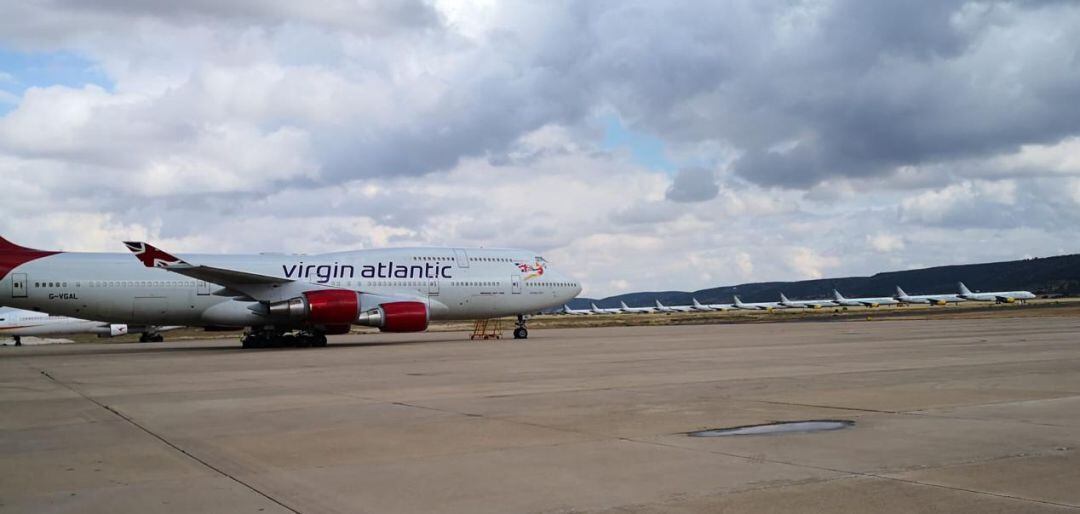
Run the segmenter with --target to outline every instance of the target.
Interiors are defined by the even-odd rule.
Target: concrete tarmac
[[[0,348],[0,512],[466,512],[617,512],[621,513],[688,512],[1080,512],[1080,318],[1048,318],[800,323],[532,330],[528,341],[467,341],[464,333],[342,336],[326,348],[245,350],[228,340],[157,344],[89,344]],[[829,432],[713,438],[687,437],[694,430],[804,419],[853,419],[855,427]]]

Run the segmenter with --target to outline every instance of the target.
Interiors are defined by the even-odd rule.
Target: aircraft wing
[[[247,297],[255,301],[272,302],[292,298],[306,291],[322,289],[336,289],[333,287],[243,271],[211,266],[192,264],[159,249],[145,242],[125,242],[125,244],[145,266],[159,268],[182,275],[215,284],[225,289],[213,293],[219,296]]]

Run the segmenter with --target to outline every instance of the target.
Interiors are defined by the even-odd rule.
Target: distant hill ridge
[[[1048,294],[1070,296],[1080,294],[1080,253],[1052,257],[1000,262],[943,266],[912,270],[884,272],[867,277],[828,278],[791,282],[766,282],[717,287],[690,292],[676,291],[626,293],[601,299],[577,298],[569,304],[571,308],[586,308],[594,301],[600,308],[617,307],[622,300],[630,306],[652,306],[656,299],[667,305],[686,305],[695,297],[703,303],[731,303],[733,294],[738,294],[744,302],[777,301],[782,291],[791,300],[831,298],[834,287],[847,297],[870,296],[894,296],[897,284],[910,294],[953,293],[957,291],[957,282],[962,281],[974,291],[1028,290],[1040,295]]]

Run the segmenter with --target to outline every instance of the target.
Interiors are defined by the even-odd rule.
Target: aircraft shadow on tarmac
[[[13,351],[8,354],[0,353],[0,357],[14,358],[84,356],[120,354],[167,353],[200,352],[214,352],[231,351],[255,354],[274,351],[308,351],[387,346],[398,346],[460,342],[464,340],[455,338],[451,339],[391,341],[347,342],[336,343],[332,342],[325,347],[316,348],[282,347],[255,349],[243,349],[238,342],[217,346],[149,347],[145,343],[116,345],[108,348],[98,348],[90,350],[69,347],[59,351],[50,351],[27,353],[18,353],[15,347],[11,347]]]

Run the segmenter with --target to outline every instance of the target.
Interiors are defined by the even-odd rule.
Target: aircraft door
[[[439,282],[437,278],[428,278],[428,292],[429,296],[439,296]]]
[[[511,275],[512,294],[521,294],[521,275],[517,274]]]
[[[201,296],[205,296],[210,295],[210,285],[207,281],[199,280],[197,283],[197,295]]]
[[[469,268],[469,259],[467,253],[464,249],[454,249],[455,261],[460,268]]]
[[[24,273],[14,273],[12,276],[12,285],[11,298],[23,298],[27,297],[28,291],[27,275]]]

